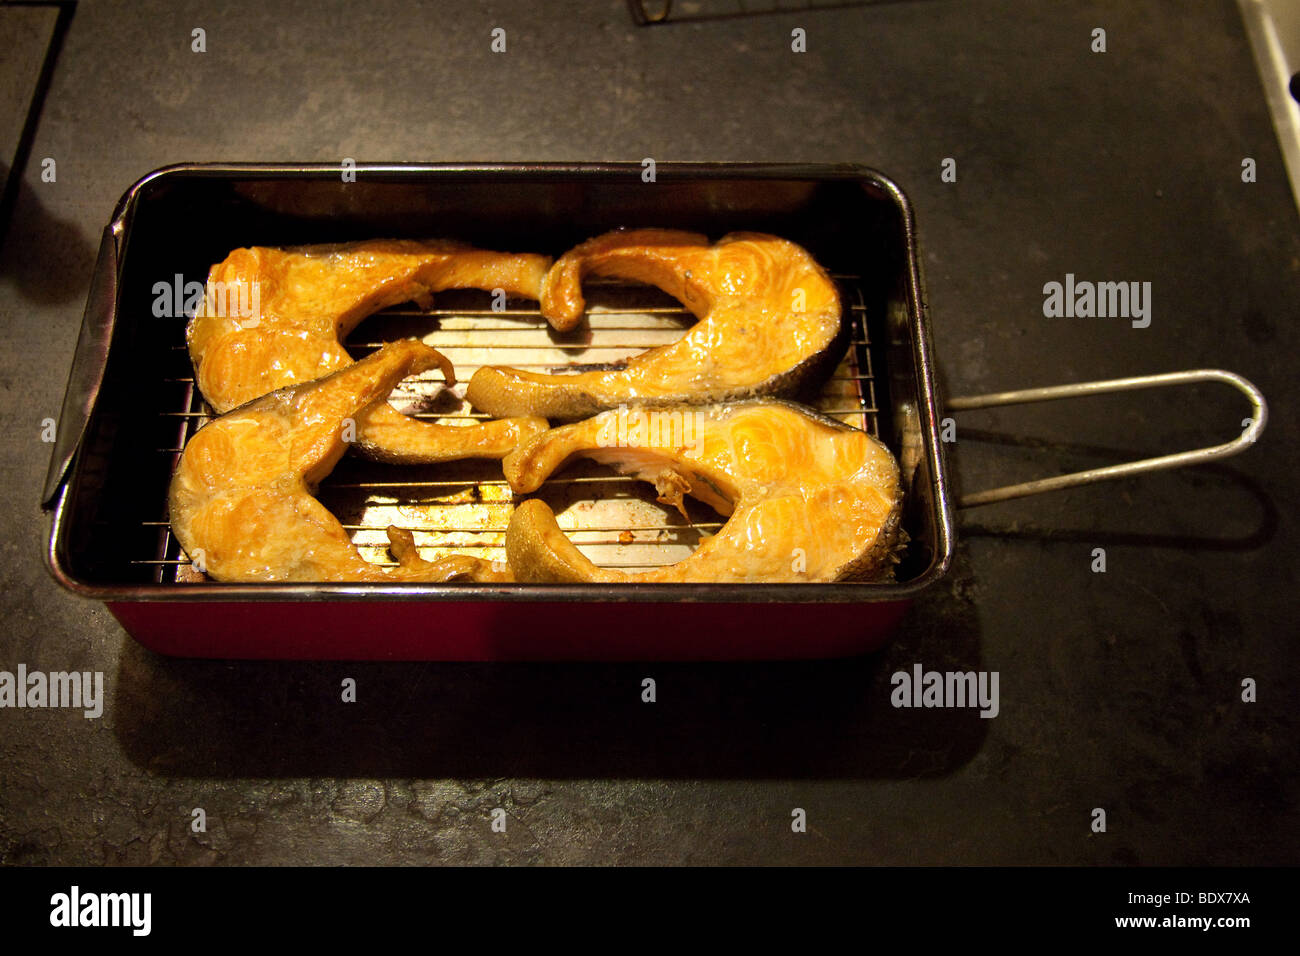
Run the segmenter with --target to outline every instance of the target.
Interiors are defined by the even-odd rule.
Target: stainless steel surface
[[[1300,107],[1293,91],[1300,91],[1300,80],[1293,81],[1300,73],[1300,2],[1296,0],[1238,0],[1246,30],[1249,37],[1290,180],[1293,196],[1300,208]]]
[[[951,399],[946,405],[950,412],[1048,401],[1203,382],[1219,382],[1231,385],[1247,397],[1251,405],[1251,416],[1243,421],[1243,432],[1233,441],[1203,448],[996,488],[958,497],[957,508],[966,508],[1150,472],[1209,462],[1237,454],[1252,446],[1264,429],[1267,419],[1267,405],[1263,396],[1253,384],[1235,373],[1213,369],[1203,369],[1003,392]]]

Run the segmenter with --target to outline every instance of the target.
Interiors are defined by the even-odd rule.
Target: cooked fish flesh
[[[412,300],[427,308],[432,292],[452,288],[502,289],[507,295],[537,298],[550,258],[541,255],[488,252],[450,241],[375,240],[355,243],[282,249],[259,247],[237,249],[210,270],[204,301],[188,326],[187,339],[200,391],[219,414],[276,389],[315,380],[353,362],[340,341],[364,318],[381,309]],[[501,458],[523,439],[544,430],[547,422],[531,416],[459,427],[417,421],[384,402],[373,405],[357,423],[356,449],[370,458],[395,463],[427,463],[474,457]],[[448,387],[456,383],[449,363],[442,364]]]
[[[899,536],[902,495],[898,466],[886,447],[866,433],[787,401],[757,400],[733,404],[665,409],[625,407],[551,430],[526,442],[503,460],[505,475],[515,493],[535,492],[552,473],[576,456],[588,457],[655,484],[661,502],[683,509],[682,495],[691,495],[729,519],[682,562],[639,573],[598,568],[560,530],[552,510],[538,498],[525,500],[513,512],[506,535],[507,560],[517,580],[529,582],[823,582],[872,579],[890,573]]]
[[[434,350],[413,339],[389,344],[377,352],[318,381],[277,390],[216,419],[199,430],[187,444],[168,492],[172,531],[197,567],[218,581],[237,582],[415,581],[436,582],[455,580],[508,581],[511,575],[505,565],[462,556],[431,562],[421,559],[409,532],[389,527],[390,547],[400,566],[389,570],[364,560],[335,516],[312,496],[316,487],[343,455],[353,428],[365,411],[382,402],[400,379],[437,366],[444,359]]]
[[[542,374],[495,366],[482,367],[472,376],[466,397],[473,406],[494,416],[531,414],[558,420],[576,420],[625,403],[664,405],[719,403],[753,397],[795,395],[828,376],[843,357],[849,343],[837,289],[824,270],[800,246],[768,234],[735,232],[711,246],[703,235],[673,230],[642,229],[607,233],[587,241],[560,257],[547,273],[541,292],[541,312],[556,330],[575,328],[586,309],[580,284],[585,275],[621,277],[651,284],[675,297],[700,320],[677,342],[648,350],[619,363],[574,374]]]

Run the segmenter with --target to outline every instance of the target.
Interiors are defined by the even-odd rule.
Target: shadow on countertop
[[[960,770],[982,749],[989,727],[974,709],[896,709],[890,704],[891,675],[921,662],[927,670],[981,670],[981,640],[976,603],[980,585],[961,538],[996,537],[1012,542],[1068,541],[1207,551],[1252,551],[1273,539],[1279,519],[1275,505],[1259,486],[1227,466],[1209,465],[1188,471],[1211,513],[1248,515],[1244,523],[1209,529],[1205,535],[1161,531],[1168,515],[1133,524],[1119,514],[1104,527],[1042,529],[995,517],[983,524],[963,519],[954,564],[946,578],[915,601],[890,644],[871,656],[822,661],[733,664],[273,662],[199,661],[161,657],[126,639],[117,676],[114,731],[131,762],[162,776],[225,778],[337,777],[360,778],[906,779],[944,777]],[[1070,444],[1071,454],[1124,457],[1124,450]],[[341,681],[355,678],[357,703],[341,703]],[[641,681],[655,678],[657,702],[641,702]],[[1034,446],[1034,441],[980,434],[982,439]],[[1064,519],[1075,512],[1051,508],[1047,514]],[[1160,499],[1152,488],[1140,501]]]
[[[908,778],[951,774],[977,754],[988,731],[976,709],[901,710],[890,706],[891,674],[921,661],[927,669],[980,670],[980,643],[971,589],[960,584],[971,575],[960,554],[948,587],[937,588],[913,606],[894,641],[872,656],[824,661],[729,664],[215,662],[163,658],[126,639],[116,685],[115,732],[130,760],[156,774],[187,777],[580,778]],[[341,681],[356,679],[356,703],[341,703]],[[656,703],[640,699],[644,677],[656,680]]]
[[[15,172],[11,184],[14,195],[12,208],[0,215],[0,279],[11,283],[24,299],[38,305],[58,304],[85,298],[97,251],[84,237],[75,222],[54,216],[19,171]],[[0,162],[0,179],[8,179],[9,169]]]
[[[1178,481],[1184,489],[1177,506],[1185,505],[1184,499],[1195,500],[1200,518],[1193,523],[1205,533],[1181,533],[1143,528],[1139,525],[1102,528],[1077,526],[1079,515],[1058,497],[1059,492],[1049,493],[1041,509],[1053,526],[1042,526],[1006,518],[1012,511],[997,512],[995,507],[976,507],[960,514],[984,517],[998,512],[993,520],[982,521],[964,517],[959,523],[960,537],[986,537],[1009,541],[1048,541],[1221,552],[1247,552],[1263,548],[1276,537],[1280,517],[1276,504],[1260,483],[1232,464],[1208,463],[1188,468],[1141,475],[1093,486],[1098,495],[1115,496],[1118,489],[1149,481]],[[1065,472],[1151,457],[1152,452],[1075,442],[1047,441],[1031,437],[967,428],[962,433],[964,442],[1035,451],[1050,451],[1054,459],[1071,463],[1059,471]],[[1146,489],[1143,501],[1161,502],[1162,498],[1153,488]],[[1052,474],[1041,461],[1036,467],[1044,476]],[[1019,502],[1014,498],[1008,504],[1013,511]],[[1170,526],[1171,522],[1158,521],[1150,523]]]

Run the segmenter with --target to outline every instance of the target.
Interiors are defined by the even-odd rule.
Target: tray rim
[[[931,330],[918,249],[914,211],[908,197],[890,177],[861,163],[656,162],[656,178],[674,181],[720,179],[856,181],[880,191],[896,206],[902,228],[907,308],[915,374],[920,386],[918,413],[924,458],[929,468],[935,539],[931,564],[917,576],[904,583],[859,582],[738,584],[730,583],[640,584],[490,584],[364,583],[153,584],[101,585],[80,580],[63,563],[59,551],[67,499],[81,455],[78,446],[49,509],[50,529],[44,553],[45,564],[57,582],[74,593],[107,602],[163,602],[206,603],[353,601],[514,602],[751,604],[865,604],[909,600],[947,574],[954,550],[954,518],[946,456],[939,437],[939,411]],[[641,162],[448,162],[444,163],[358,162],[354,168],[358,176],[398,183],[429,179],[593,180],[641,173]],[[165,165],[141,177],[120,197],[105,235],[117,245],[116,269],[120,276],[130,222],[143,191],[157,181],[181,177],[296,179],[336,179],[342,167],[336,163],[205,162]]]

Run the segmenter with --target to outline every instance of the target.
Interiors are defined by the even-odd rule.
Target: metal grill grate
[[[470,408],[463,399],[466,383],[480,365],[491,364],[550,371],[615,361],[675,340],[696,321],[693,315],[656,289],[595,279],[585,283],[589,314],[585,328],[561,336],[550,331],[537,309],[511,302],[504,311],[491,310],[486,293],[441,292],[437,307],[426,312],[407,305],[368,317],[344,343],[357,358],[396,338],[415,335],[449,357],[456,369],[459,384],[448,390],[437,371],[405,380],[389,397],[393,405],[416,418],[448,425],[466,425],[489,417]],[[503,560],[505,531],[514,502],[498,461],[465,461],[426,466],[388,466],[346,456],[319,488],[317,497],[336,514],[365,558],[381,566],[395,566],[387,548],[386,528],[391,524],[411,531],[424,558],[461,554]],[[724,522],[722,517],[688,498],[689,521],[672,508],[657,503],[653,486],[582,461],[549,480],[536,495],[547,501],[576,545],[599,566],[635,570],[681,561]],[[856,276],[836,275],[853,330],[850,350],[814,404],[820,411],[879,437],[878,408],[866,307]],[[157,448],[158,458],[174,471],[185,443],[211,416],[190,375],[181,373],[160,380],[166,394],[158,414],[176,423],[174,445]],[[156,584],[207,580],[191,568],[163,513],[142,523],[157,530],[155,553],[130,559],[132,565],[150,567]],[[178,334],[176,371],[188,368],[182,334]]]
[[[626,0],[633,22],[640,26],[651,26],[676,23],[742,19],[774,14],[788,14],[868,6],[889,2],[891,0]]]

